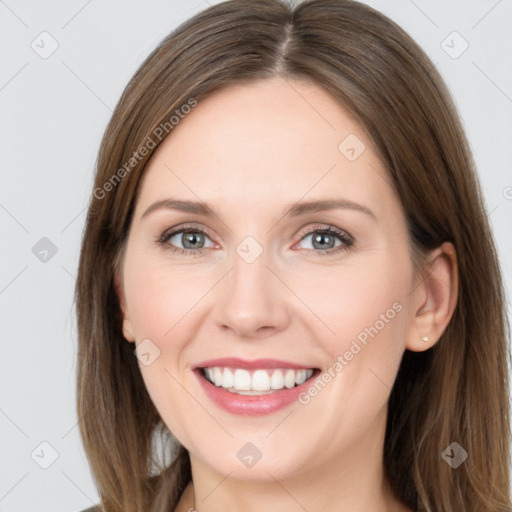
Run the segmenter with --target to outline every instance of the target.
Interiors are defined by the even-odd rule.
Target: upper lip
[[[287,361],[274,359],[262,359],[246,360],[238,358],[227,357],[225,358],[220,358],[203,361],[190,366],[192,370],[199,368],[226,367],[248,369],[284,368],[297,369],[313,369],[314,367],[307,364],[299,364]]]

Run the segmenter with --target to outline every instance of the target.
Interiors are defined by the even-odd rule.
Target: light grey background
[[[0,255],[0,293],[2,353],[0,360],[0,511],[73,512],[90,506],[99,501],[78,435],[75,405],[76,335],[73,305],[73,295],[80,240],[99,142],[109,117],[126,83],[147,54],[179,23],[206,7],[209,1],[115,1],[83,0],[43,2],[12,0],[0,1],[0,166],[1,170],[0,201],[1,246]],[[512,132],[512,4],[511,0],[451,1],[373,0],[366,2],[393,18],[418,41],[442,73],[455,98],[475,157],[486,200],[488,214],[497,239],[504,276],[509,290],[512,282],[512,253],[511,230],[512,208],[511,136]],[[45,244],[33,247],[46,236],[58,250],[54,256]],[[47,59],[39,55],[52,50],[53,39],[59,46]],[[455,59],[466,43],[469,48]],[[44,30],[52,36],[40,35]]]

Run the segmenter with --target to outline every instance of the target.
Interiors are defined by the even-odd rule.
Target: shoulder
[[[79,512],[101,512],[101,508],[100,510],[99,505],[98,505],[85,509]]]

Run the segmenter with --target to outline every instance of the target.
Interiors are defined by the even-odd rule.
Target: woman
[[[105,512],[255,510],[278,511],[510,511],[507,347],[503,289],[497,257],[471,155],[452,100],[436,70],[420,48],[393,22],[367,6],[347,0],[307,0],[293,7],[276,0],[232,1],[212,6],[181,25],[147,58],[126,88],[102,140],[76,284],[79,335],[78,408],[81,435]]]

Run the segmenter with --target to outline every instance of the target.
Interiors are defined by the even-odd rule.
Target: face
[[[243,479],[283,479],[375,455],[382,445],[388,397],[409,338],[414,302],[414,277],[405,218],[398,199],[365,131],[329,96],[314,83],[275,79],[220,90],[201,102],[178,124],[152,157],[142,179],[118,281],[123,312],[125,338],[139,346],[139,366],[149,394],[168,428],[189,451],[194,466]]]

